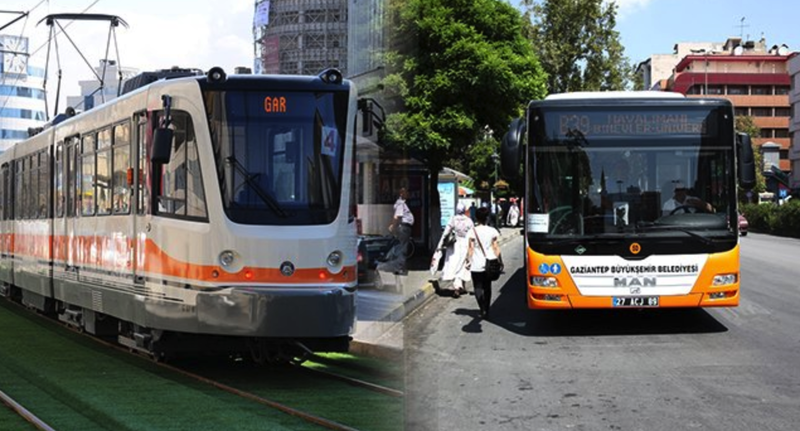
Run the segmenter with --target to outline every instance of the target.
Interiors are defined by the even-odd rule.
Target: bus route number
[[[566,136],[577,130],[585,135],[589,133],[591,124],[590,119],[588,115],[580,115],[573,114],[569,115],[560,115],[560,131],[561,135]]]

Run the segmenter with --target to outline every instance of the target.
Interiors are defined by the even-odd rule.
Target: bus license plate
[[[655,296],[649,297],[612,297],[614,307],[659,307],[659,297]]]

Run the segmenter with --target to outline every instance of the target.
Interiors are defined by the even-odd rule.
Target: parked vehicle
[[[363,235],[358,237],[357,257],[358,283],[360,287],[373,287],[380,288],[381,285],[377,276],[376,267],[386,256],[389,251],[396,241],[393,236],[368,235]]]

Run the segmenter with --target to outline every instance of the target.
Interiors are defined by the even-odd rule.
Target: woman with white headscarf
[[[457,298],[463,293],[466,293],[465,283],[471,279],[471,274],[466,265],[466,259],[468,248],[467,234],[471,231],[474,225],[470,217],[465,215],[466,209],[464,203],[458,203],[456,209],[455,215],[448,221],[436,250],[446,248],[446,257],[442,275],[442,281],[452,281],[452,295]],[[452,231],[455,241],[449,244],[445,244],[445,240],[451,235]]]

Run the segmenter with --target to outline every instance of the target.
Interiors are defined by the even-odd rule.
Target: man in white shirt
[[[687,212],[705,212],[709,213],[714,212],[712,206],[708,203],[699,198],[693,196],[689,196],[686,187],[681,182],[676,182],[674,189],[674,196],[670,199],[666,201],[662,207],[662,210],[665,215],[669,215],[678,208],[683,208],[679,210],[675,213],[682,211]]]

